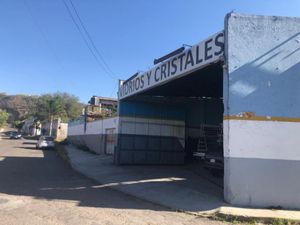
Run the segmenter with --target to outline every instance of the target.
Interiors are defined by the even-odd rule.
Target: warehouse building
[[[300,208],[300,103],[300,18],[250,16],[231,13],[225,17],[224,30],[189,48],[181,48],[155,61],[155,66],[147,72],[137,74],[122,82],[119,88],[117,143],[114,154],[115,164],[183,164],[194,158],[209,159],[208,163],[224,167],[224,198],[230,203],[238,205],[269,207],[280,206],[286,208]]]

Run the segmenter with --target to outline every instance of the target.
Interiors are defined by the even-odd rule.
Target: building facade
[[[224,174],[224,197],[226,201],[235,205],[258,207],[279,207],[294,209],[300,209],[300,137],[300,18],[295,18],[268,16],[253,16],[230,13],[225,17],[223,30],[189,48],[179,48],[175,55],[170,54],[146,73],[139,73],[120,83],[118,94],[118,117],[87,123],[85,130],[82,123],[69,124],[69,139],[80,144],[84,144],[97,153],[113,154],[115,163],[119,165],[138,164],[185,164],[190,157],[199,156],[210,159],[213,164],[217,159],[222,163]]]
[[[253,16],[231,13],[226,16],[223,30],[203,41],[163,61],[148,71],[137,75],[121,83],[119,90],[119,119],[118,140],[115,155],[115,162],[119,164],[183,164],[189,151],[196,152],[198,148],[203,131],[207,133],[206,137],[213,136],[210,128],[222,126],[222,146],[212,145],[205,154],[221,153],[224,163],[224,198],[229,202],[237,205],[267,207],[280,206],[286,208],[300,208],[300,176],[298,172],[300,168],[300,62],[300,18]]]

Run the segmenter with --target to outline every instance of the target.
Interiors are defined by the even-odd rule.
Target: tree
[[[74,96],[67,93],[63,93],[57,92],[58,93],[50,94],[45,94],[39,97],[35,107],[32,109],[32,113],[31,114],[33,115],[38,119],[43,122],[48,121],[46,122],[51,122],[51,119],[60,118],[64,122],[68,122],[69,120],[78,118],[81,114],[82,112],[83,104],[80,103],[77,97]]]
[[[0,109],[0,128],[4,126],[6,123],[9,117],[9,114],[4,110]]]
[[[65,113],[65,117],[61,117],[62,121],[67,122],[70,120],[75,119],[76,119],[82,114],[82,110],[84,106],[83,104],[79,102],[79,100],[76,96],[68,94],[69,93],[55,93],[54,96],[59,99],[60,99],[64,109]]]
[[[30,114],[33,108],[35,108],[36,103],[38,99],[38,96],[26,95],[7,95],[4,93],[0,93],[0,108],[4,110],[9,113],[8,123],[14,124],[17,121],[23,121],[31,116]]]
[[[49,122],[53,119],[60,118],[62,122],[67,122],[70,120],[77,119],[81,115],[82,111],[83,105],[76,96],[66,93],[62,93],[58,92],[53,94],[45,94],[40,96],[24,95],[8,95],[0,92],[0,108],[6,111],[9,115],[8,122],[14,125],[15,127],[20,128],[26,119],[34,117],[38,121],[45,122]]]
[[[26,121],[16,120],[13,122],[13,126],[19,130],[22,128],[25,122]]]

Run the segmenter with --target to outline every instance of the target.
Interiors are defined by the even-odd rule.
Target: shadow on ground
[[[36,142],[32,143],[34,142],[26,142],[26,141],[21,144],[26,145],[32,145]]]
[[[200,213],[212,212],[219,209],[219,207],[227,205],[223,199],[223,187],[217,183],[212,182],[206,177],[198,174],[209,173],[200,169],[197,171],[190,167],[186,166],[163,166],[159,165],[153,166],[137,165],[117,166],[113,164],[111,156],[101,155],[96,155],[81,151],[74,147],[69,145],[66,148],[71,163],[74,169],[87,176],[101,183],[100,187],[110,187],[148,201],[174,209]]]
[[[26,146],[10,147],[10,151],[18,154],[27,155],[23,157],[11,156],[2,157],[0,164],[0,193],[19,196],[18,195],[30,196],[38,199],[57,200],[77,201],[79,206],[90,207],[129,209],[146,209],[157,210],[169,210],[153,204],[143,202],[143,201],[119,192],[108,187],[103,187],[72,170],[57,154],[55,151],[41,150],[35,150],[33,142],[31,146]],[[37,152],[31,151],[26,153],[27,150],[34,150]],[[1,149],[0,154],[1,157]]]
[[[88,177],[92,178],[93,180],[87,178],[76,172],[59,157],[56,151],[52,150],[39,150],[35,149],[35,141],[31,142],[19,140],[10,144],[11,150],[7,152],[16,152],[17,154],[5,155],[0,162],[0,193],[12,195],[18,195],[31,196],[39,199],[76,201],[79,206],[98,207],[103,208],[136,209],[145,209],[169,211],[172,209],[181,209],[195,212],[213,210],[225,204],[223,201],[223,189],[193,172],[187,171],[191,168],[174,166],[116,166],[112,164],[112,158],[108,156],[102,156],[91,154],[78,150],[78,157],[77,166],[83,165],[84,169],[79,173],[86,174],[83,170],[89,173]],[[140,198],[159,204],[146,203],[138,198]],[[100,176],[100,184],[93,181],[94,180],[99,181]],[[168,207],[162,207],[157,205],[163,205]],[[132,195],[138,197],[133,199]],[[120,189],[123,193],[119,192]]]

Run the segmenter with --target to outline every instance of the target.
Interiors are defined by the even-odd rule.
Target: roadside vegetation
[[[69,157],[67,151],[66,152],[65,147],[68,143],[67,139],[66,139],[62,141],[57,141],[55,144],[55,148],[58,154],[64,161],[69,162]]]
[[[74,119],[78,118],[82,113],[83,104],[80,103],[78,98],[75,96],[71,95],[67,93],[55,93],[53,94],[47,94],[39,96],[35,106],[31,111],[31,113],[34,117],[43,122],[44,121],[49,121],[51,116],[55,118],[60,117],[62,121],[63,122],[67,122]]]
[[[5,124],[6,126],[7,121],[9,117],[9,114],[4,110],[0,109],[0,128],[2,128]]]
[[[217,213],[213,215],[208,217],[210,219],[224,222],[228,222],[230,224],[234,224],[253,225],[299,225],[300,223],[300,221],[290,220],[291,219],[271,218],[257,218],[242,216],[237,216],[222,214]]]
[[[56,92],[58,93],[46,94],[38,96],[26,95],[7,95],[4,93],[0,93],[0,108],[4,110],[1,110],[10,114],[6,119],[3,112],[3,119],[17,128],[21,128],[25,120],[29,118],[34,117],[38,121],[44,122],[48,122],[52,119],[60,117],[63,122],[67,122],[74,119],[78,118],[82,113],[83,104],[79,102],[79,100],[76,96],[66,93]]]

